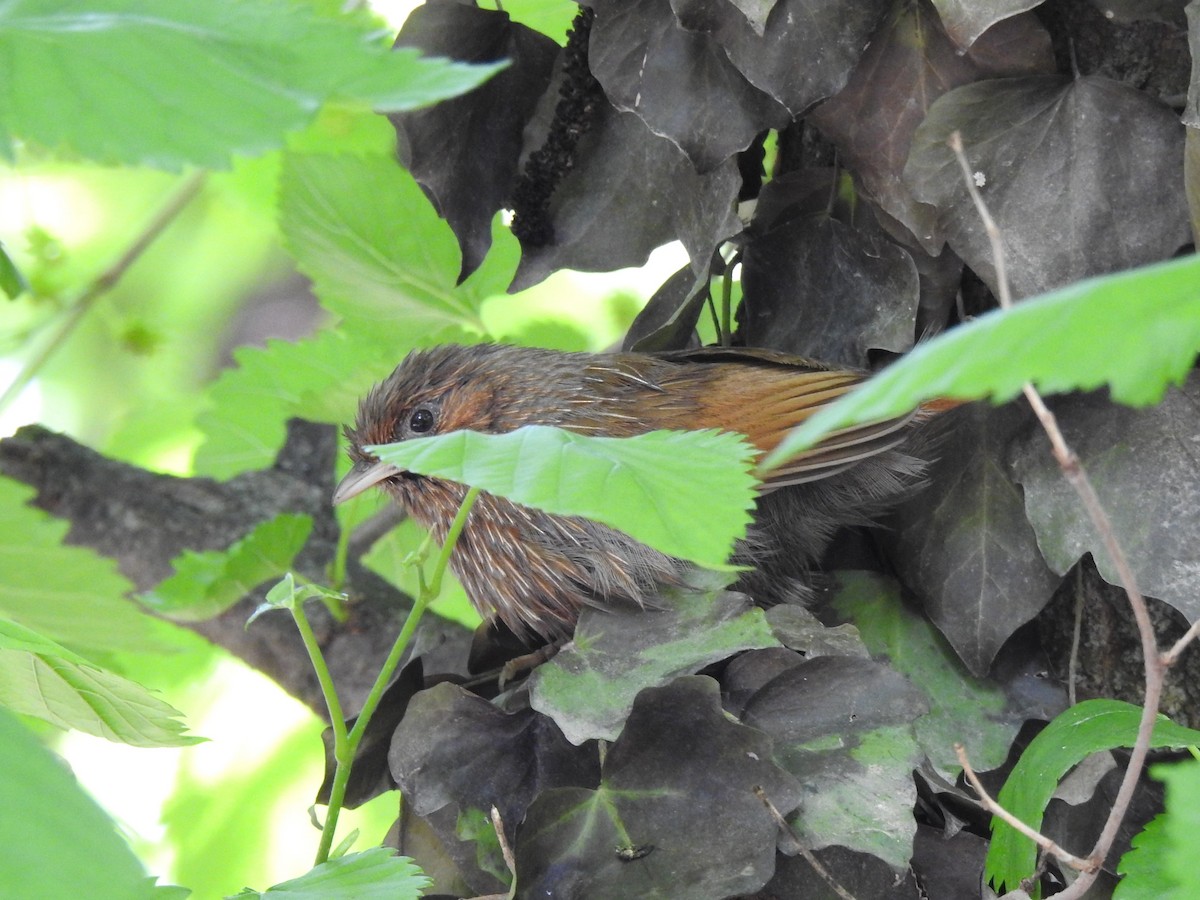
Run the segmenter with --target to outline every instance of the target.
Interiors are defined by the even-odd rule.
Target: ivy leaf
[[[670,0],[682,28],[712,35],[734,66],[755,86],[785,106],[797,119],[817,103],[842,89],[871,39],[873,28],[889,4],[875,0],[863,0],[848,4],[839,0],[779,0],[760,30],[731,4],[717,4],[696,0]],[[687,107],[693,109],[707,98],[690,97]]]
[[[276,885],[263,892],[246,890],[235,896],[243,898],[287,898],[291,900],[416,900],[433,882],[407,857],[397,856],[393,848],[377,847],[358,853],[348,854],[318,865],[304,875]]]
[[[1181,383],[1200,349],[1200,256],[1193,256],[1084,281],[1023,302],[1009,310],[996,310],[923,344],[900,361],[794,431],[764,460],[760,470],[767,472],[831,432],[854,423],[885,419],[910,411],[925,401],[941,397],[968,399],[990,397],[996,404],[1013,398],[1029,380],[1046,394],[1109,385],[1114,400],[1136,407],[1159,401],[1170,383]]]
[[[84,8],[50,0],[14,0],[0,7],[0,64],[9,82],[24,86],[0,99],[0,153],[12,159],[14,136],[53,147],[66,146],[96,161],[177,168],[187,165],[228,167],[232,154],[254,155],[281,146],[286,134],[311,122],[322,103],[333,97],[362,102],[387,110],[410,109],[470,90],[504,65],[475,66],[421,58],[415,50],[390,52],[387,36],[367,18],[321,15],[314,6],[266,0],[250,4],[226,0],[97,0]]]
[[[10,620],[0,619],[0,703],[17,712],[37,717],[62,728],[69,728],[139,747],[183,746],[196,743],[204,739],[182,734],[186,727],[177,719],[181,714],[140,685],[94,665],[60,645]]]
[[[507,59],[510,67],[476,91],[429,108],[390,116],[397,133],[400,158],[456,234],[462,248],[464,274],[470,274],[484,258],[492,239],[490,224],[496,212],[508,203],[518,179],[524,129],[548,84],[561,49],[555,41],[510,19],[510,9],[487,9],[456,2],[427,2],[412,10],[397,38],[397,46],[413,47],[431,55],[473,62]]]
[[[553,721],[527,707],[509,713],[458,686],[443,682],[415,693],[393,734],[387,754],[391,773],[412,812],[425,818],[431,827],[453,846],[453,830],[446,827],[447,821],[457,826],[466,818],[483,818],[479,835],[495,834],[486,818],[491,808],[496,806],[510,837],[525,818],[529,805],[540,795],[555,788],[595,784],[599,777],[599,760],[594,745],[574,746],[566,740]],[[510,880],[502,867],[494,872],[486,865],[492,877],[478,871],[482,885]],[[477,868],[473,860],[466,868]]]
[[[928,486],[898,508],[886,538],[901,581],[920,598],[925,613],[947,639],[973,676],[986,677],[998,653],[1014,632],[1037,615],[1051,599],[1061,580],[1045,563],[1026,509],[1027,493],[1014,484],[1008,456],[1011,445],[1031,434],[1040,439],[1038,455],[1048,459],[1044,434],[1031,427],[1032,412],[1024,406],[975,404],[950,413],[947,421],[933,427],[938,428],[937,457],[927,470]],[[1079,513],[1078,498],[1072,493],[1074,515]],[[1054,466],[1055,479],[1062,481],[1061,470]],[[993,767],[980,762],[980,769]]]
[[[906,226],[929,254],[938,255],[946,240],[936,225],[937,209],[916,200],[901,177],[911,149],[913,136],[933,101],[954,87],[983,78],[1020,75],[1055,71],[1049,35],[1033,16],[1015,17],[989,30],[965,53],[952,43],[936,13],[925,3],[896,4],[872,37],[845,88],[811,113],[808,119],[838,146],[839,156],[869,197]]]
[[[246,596],[258,585],[287,571],[307,540],[313,526],[312,517],[304,515],[282,514],[257,526],[248,534],[223,550],[198,552],[186,550],[172,562],[175,573],[141,596],[143,603],[158,613],[180,621],[200,621],[217,616]]]
[[[1040,827],[1045,809],[1061,779],[1067,771],[1092,753],[1133,745],[1142,711],[1140,707],[1118,700],[1097,699],[1082,702],[1062,713],[1034,738],[1017,762],[997,799],[1002,806],[1035,830]],[[998,818],[993,821],[993,838],[987,855],[986,875],[996,888],[1013,887],[1033,872],[1036,862],[1036,845]],[[1151,748],[1182,747],[1200,743],[1200,731],[1183,727],[1159,715],[1151,739]]]
[[[134,588],[117,570],[115,563],[85,548],[63,544],[70,525],[26,504],[35,494],[30,488],[9,479],[0,478],[0,591],[0,614],[48,637],[85,652],[121,650],[143,651],[172,647],[163,632],[170,627],[148,616],[124,597]]]
[[[688,252],[694,274],[707,277],[713,252],[718,245],[742,229],[734,209],[742,178],[732,157],[700,174],[678,146],[652,132],[636,114],[618,111],[601,99],[592,111],[590,132],[581,141],[572,167],[555,190],[550,206],[555,240],[541,247],[526,246],[512,290],[527,288],[563,268],[587,271],[610,271],[619,267],[643,265],[655,248],[677,238]],[[543,102],[531,126],[548,127],[548,117],[555,104]]]
[[[579,896],[578,885],[586,885],[588,897],[669,897],[673,900],[698,900],[755,894],[774,873],[778,827],[757,793],[764,795],[784,815],[809,796],[803,785],[771,760],[771,740],[759,730],[733,721],[721,710],[719,685],[705,676],[688,676],[639,694],[624,731],[605,756],[601,782],[594,791],[580,787],[544,790],[529,808],[515,845],[516,874],[523,896]]]
[[[0,855],[0,881],[6,893],[16,897],[85,897],[97,900],[129,900],[151,896],[151,888],[140,863],[113,823],[63,764],[11,715],[0,709],[0,794],[0,806],[8,812],[0,818],[0,846],[7,848]]]
[[[946,30],[960,48],[969,48],[986,31],[996,23],[1039,5],[1039,0],[989,0],[983,3],[972,0],[932,0]]]
[[[853,227],[824,214],[800,216],[767,232],[747,248],[743,265],[745,331],[749,345],[776,349],[802,356],[819,354],[823,360],[861,367],[868,363],[868,349],[876,348],[901,352],[911,347],[919,290],[918,272],[910,254],[883,235],[870,216],[864,217],[866,227]],[[796,303],[797,295],[807,298],[803,304]]]
[[[1200,472],[1195,447],[1200,436],[1197,408],[1200,403],[1200,373],[1193,372],[1180,389],[1171,389],[1159,405],[1141,411],[1112,404],[1100,395],[1067,397],[1053,407],[1065,438],[1079,458],[1109,519],[1115,536],[1127,555],[1138,589],[1177,608],[1190,623],[1200,618],[1200,525],[1195,512],[1200,499]],[[1056,573],[1063,575],[1085,554],[1091,553],[1102,576],[1111,584],[1121,584],[1117,570],[1089,518],[1080,514],[1079,499],[1046,449],[1044,435],[1032,431],[1016,444],[1012,462],[1015,478],[1024,492],[1024,508],[1036,534],[1041,555]]]
[[[731,60],[726,50],[713,36],[683,29],[668,0],[597,0],[591,4],[597,15],[590,35],[589,64],[610,102],[619,110],[636,114],[654,134],[666,137],[686,154],[693,168],[700,173],[711,171],[737,152],[746,148],[758,133],[770,127],[784,127],[789,117],[785,107],[748,81]],[[793,71],[811,68],[792,66]],[[784,52],[793,52],[789,44]]]
[[[916,824],[911,815],[917,792],[911,774],[923,754],[913,736],[912,722],[929,711],[925,696],[897,671],[879,662],[855,657],[826,655],[803,661],[777,674],[750,697],[741,716],[742,722],[769,735],[774,741],[773,757],[806,787],[806,799],[793,823],[813,848],[838,845],[880,856],[894,868],[901,868],[910,860]]]
[[[954,130],[960,132],[972,173],[1003,237],[1013,296],[1023,298],[1085,278],[1167,259],[1191,239],[1182,180],[1185,130],[1169,107],[1133,87],[1096,76],[1053,75],[985,80],[953,89],[936,101],[915,133],[903,178],[917,200],[935,207],[948,244],[996,293],[998,288],[991,245],[947,139]],[[1112,209],[1121,208],[1129,218],[1114,229],[1111,214]],[[1070,227],[1064,228],[1064,208],[1069,208]],[[1113,134],[1131,136],[1113,145]]]
[[[685,348],[694,333],[705,303],[709,295],[710,275],[706,272],[698,277],[689,266],[684,266],[667,279],[656,291],[628,329],[622,343],[622,349],[644,352]]]
[[[691,674],[744,650],[779,646],[764,616],[745,595],[720,591],[713,593],[671,591],[662,598],[662,609],[584,610],[577,625],[572,643],[532,674],[530,706],[554,719],[570,742],[577,744],[592,738],[616,740],[641,690],[666,684],[678,676]]]
[[[943,772],[956,772],[960,769],[953,748],[956,741],[969,746],[975,766],[983,771],[1003,764],[1011,744],[1024,721],[1037,713],[1006,694],[1001,686],[966,673],[941,636],[925,618],[911,611],[902,601],[896,584],[871,573],[843,572],[838,574],[839,589],[833,601],[835,610],[855,623],[872,655],[887,657],[891,665],[927,695],[931,710],[913,721],[915,737],[929,760]]]
[[[499,435],[465,431],[365,448],[383,461],[407,471],[475,486],[509,500],[554,514],[585,517],[615,528],[659,551],[715,570],[729,570],[727,559],[735,540],[743,536],[750,517],[755,482],[747,469],[754,450],[738,435],[713,431],[677,432],[659,431],[626,438],[585,436],[549,426],[527,426]]]

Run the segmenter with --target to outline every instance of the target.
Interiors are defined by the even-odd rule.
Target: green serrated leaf
[[[35,495],[31,489],[10,479],[0,478],[0,614],[52,639],[85,652],[121,650],[143,651],[168,650],[173,646],[166,634],[169,627],[151,617],[123,597],[134,587],[117,570],[115,563],[84,547],[63,545],[69,525],[25,504]]]
[[[336,618],[343,619],[340,611],[346,598],[344,594],[318,585],[308,584],[297,586],[292,572],[288,572],[267,593],[263,602],[259,604],[248,618],[246,625],[247,629],[257,619],[266,613],[275,610],[285,610],[294,612],[299,606],[311,599],[319,599],[326,603]]]
[[[1175,884],[1175,893],[1159,894],[1163,899],[1180,900],[1200,896],[1200,872],[1195,864],[1195,838],[1200,831],[1200,762],[1193,759],[1170,765],[1155,766],[1151,774],[1166,784],[1166,790],[1163,835],[1165,846],[1156,861],[1163,871],[1164,877]]]
[[[183,734],[186,726],[177,719],[182,714],[138,684],[97,666],[58,644],[10,620],[0,618],[0,703],[17,712],[37,717],[61,728],[71,728],[119,742],[142,747],[182,746],[196,743],[204,739]]]
[[[405,470],[479,487],[509,500],[559,515],[581,516],[604,523],[662,552],[715,570],[729,570],[727,560],[735,540],[744,536],[754,498],[755,481],[747,470],[754,451],[739,435],[712,430],[689,432],[658,431],[627,438],[585,436],[549,426],[526,426],[509,433],[496,435],[467,431],[366,448],[382,460]]]
[[[1113,900],[1169,900],[1191,896],[1177,893],[1179,884],[1169,871],[1171,847],[1167,832],[1167,814],[1160,814],[1147,823],[1143,830],[1132,838],[1130,849],[1118,860],[1117,871],[1122,877],[1113,891]],[[1194,890],[1200,890],[1200,882],[1192,886]]]
[[[441,220],[414,179],[393,159],[287,154],[281,179],[281,227],[286,243],[302,271],[312,279],[323,305],[346,321],[400,342],[402,348],[410,347],[416,334],[454,326],[480,335],[486,331],[478,310],[487,297],[503,293],[511,281],[519,254],[518,242],[497,218],[493,226],[493,246],[483,266],[460,286],[461,251],[448,225]]]
[[[141,595],[142,602],[159,614],[182,621],[199,621],[219,615],[265,581],[282,576],[290,567],[307,540],[313,526],[312,518],[306,515],[282,514],[261,524],[224,550],[198,552],[187,550],[171,562],[176,572],[152,590]]]
[[[1034,829],[1040,828],[1045,809],[1058,783],[1067,771],[1092,753],[1134,745],[1142,709],[1118,700],[1096,699],[1082,702],[1062,713],[1037,735],[1021,756],[997,798],[1001,805]],[[993,837],[986,859],[986,874],[995,887],[1014,886],[1034,871],[1036,856],[1035,844],[999,819],[993,821]],[[1151,740],[1151,748],[1181,747],[1200,743],[1200,731],[1183,727],[1160,715],[1154,728]]]
[[[208,390],[210,408],[197,421],[206,438],[196,454],[196,471],[218,479],[270,465],[285,438],[287,419],[298,415],[313,421],[342,422],[352,419],[358,396],[389,372],[410,348],[403,346],[392,349],[330,328],[298,342],[268,341],[266,348],[244,347],[233,352],[237,367],[226,370]]]
[[[134,900],[152,895],[143,868],[110,819],[85,792],[67,768],[8,713],[0,710],[0,803],[6,814],[0,818],[0,883],[6,896],[25,898],[94,898],[98,900]]]
[[[830,433],[855,423],[880,420],[903,414],[934,398],[976,399],[989,396],[996,404],[1013,398],[1028,381],[1046,393],[1092,389],[1108,384],[1115,401],[1138,407],[1159,401],[1168,385],[1181,383],[1200,349],[1200,255],[1084,281],[1022,302],[1010,310],[996,310],[931,340],[788,435],[761,465],[766,472]]]
[[[326,99],[358,100],[388,111],[412,109],[459,94],[481,83],[506,63],[471,66],[442,59],[421,59],[415,50],[391,52],[387,35],[361,17],[321,15],[313,5],[265,0],[249,4],[230,0],[110,0],[65,6],[57,0],[13,0],[0,6],[0,64],[9,83],[23,86],[0,97],[0,151],[11,158],[13,136],[52,147],[67,146],[95,160],[176,168],[187,164],[226,168],[232,154],[252,155],[281,146],[286,134],[308,124]]]
[[[303,876],[276,885],[263,892],[244,892],[238,896],[269,898],[284,897],[299,900],[402,900],[419,897],[432,883],[409,858],[396,856],[394,849],[379,847],[331,860],[315,867]]]

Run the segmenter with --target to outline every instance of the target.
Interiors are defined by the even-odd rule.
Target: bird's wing
[[[705,360],[714,363],[714,376],[702,401],[700,419],[703,425],[743,433],[765,454],[774,449],[791,430],[869,378],[866,372],[825,367],[782,354],[739,351],[719,351]],[[918,413],[914,411],[901,417],[850,427],[833,433],[771,473],[763,486],[764,491],[830,477],[865,459],[897,446],[905,439],[904,428]],[[700,362],[704,356],[690,355],[689,361]]]

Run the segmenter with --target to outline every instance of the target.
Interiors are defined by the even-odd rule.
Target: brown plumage
[[[768,351],[711,349],[654,354],[626,353],[586,354],[496,345],[444,346],[412,353],[361,401],[355,428],[346,430],[354,466],[334,495],[337,503],[378,484],[441,542],[467,489],[459,484],[399,471],[369,456],[362,447],[464,429],[500,434],[528,424],[554,425],[584,434],[628,436],[659,429],[718,429],[740,432],[764,453],[775,447],[789,430],[860,383],[867,373],[834,368]],[[499,619],[517,634],[537,634],[552,640],[569,636],[583,605],[652,604],[662,586],[683,583],[691,567],[592,520],[546,514],[483,492],[474,507],[452,555],[451,566],[482,616]],[[807,592],[803,576],[837,526],[867,522],[918,484],[923,464],[904,448],[922,411],[907,416],[838,432],[776,472],[764,484],[752,525],[734,560],[755,566],[737,583],[763,603],[802,598]]]

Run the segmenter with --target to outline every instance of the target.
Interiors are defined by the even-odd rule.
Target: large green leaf
[[[59,642],[80,650],[163,650],[171,647],[163,632],[170,627],[153,619],[123,597],[133,587],[117,570],[114,563],[85,548],[64,545],[69,525],[25,504],[35,492],[13,480],[0,478],[0,614]]]
[[[1045,809],[1062,776],[1092,753],[1133,745],[1142,711],[1140,707],[1118,700],[1096,699],[1082,702],[1062,713],[1035,737],[1021,756],[996,799],[1003,807],[1036,830],[1040,827]],[[987,855],[986,874],[994,885],[1012,888],[1033,872],[1036,864],[1036,845],[1003,821],[996,819],[993,825],[993,838]],[[1152,733],[1151,746],[1157,748],[1200,744],[1200,732],[1176,724],[1160,715]]]
[[[72,728],[112,740],[143,747],[181,746],[196,743],[200,738],[184,735],[185,726],[176,718],[181,714],[138,684],[94,665],[58,644],[10,620],[0,619],[0,703],[18,712],[37,717],[63,728]]]
[[[521,504],[556,514],[590,518],[621,531],[662,552],[711,569],[725,569],[734,541],[745,534],[756,481],[747,471],[754,450],[738,435],[713,431],[680,432],[660,431],[627,438],[585,436],[549,426],[526,426],[500,436],[467,431],[367,448],[381,459],[408,471],[472,485]]]
[[[88,898],[92,900],[131,900],[151,896],[152,890],[139,862],[107,816],[81,788],[68,769],[9,714],[0,709],[0,806],[5,812],[0,818],[0,882],[5,896],[17,898]]]
[[[886,371],[789,434],[762,464],[767,471],[831,432],[854,423],[885,419],[904,413],[934,398],[978,399],[986,396],[998,403],[1013,398],[1028,381],[1047,394],[1109,385],[1114,400],[1138,407],[1158,401],[1170,383],[1180,383],[1200,350],[1200,256],[1194,256],[1078,283],[1023,302],[1008,311],[996,310],[922,345]]]
[[[358,399],[374,382],[383,379],[411,347],[391,347],[338,330],[326,329],[308,338],[294,342],[272,340],[264,347],[242,347],[233,352],[238,366],[225,370],[208,390],[209,408],[197,420],[206,438],[196,453],[195,466],[198,473],[219,478],[269,466],[285,440],[287,419],[298,416],[314,421],[342,423],[352,419]]]
[[[503,294],[511,281],[520,251],[515,237],[496,220],[493,227],[493,248],[480,268],[461,285],[457,285],[462,263],[461,251],[448,225],[440,219],[416,181],[391,158],[287,154],[281,180],[281,227],[287,245],[300,267],[312,280],[323,305],[349,323],[367,327],[379,338],[391,336],[406,349],[418,333],[454,326],[482,334],[485,330],[478,311],[488,296]]]
[[[219,615],[265,581],[281,577],[290,567],[307,540],[313,525],[311,516],[282,514],[256,526],[250,533],[224,550],[198,552],[186,550],[173,561],[175,573],[142,596],[142,601],[156,612],[177,620],[198,621]]]
[[[324,101],[333,97],[364,102],[385,110],[410,110],[471,89],[505,64],[470,66],[439,59],[421,59],[415,51],[390,52],[387,36],[365,17],[326,16],[309,4],[264,0],[248,3],[235,0],[98,0],[84,4],[64,4],[58,0],[12,0],[0,6],[0,66],[11,89],[0,95],[0,152],[11,158],[13,138],[32,140],[51,147],[65,146],[99,161],[177,168],[187,164],[224,168],[233,154],[251,155],[281,146],[286,134],[307,125]]]

